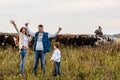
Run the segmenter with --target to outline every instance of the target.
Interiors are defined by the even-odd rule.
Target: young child
[[[58,74],[60,77],[60,63],[61,53],[59,49],[59,43],[57,41],[54,45],[54,54],[53,52],[52,56],[50,60],[54,62],[53,77],[54,76],[55,78]]]

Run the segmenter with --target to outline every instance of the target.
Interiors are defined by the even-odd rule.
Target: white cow
[[[115,41],[114,40],[112,37],[108,37],[102,36],[104,37],[97,37],[97,40],[96,45],[102,45],[109,44]]]

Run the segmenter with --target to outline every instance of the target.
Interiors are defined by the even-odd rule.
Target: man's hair
[[[53,45],[57,47],[55,48],[59,48],[60,46],[59,42],[57,42]]]
[[[39,27],[43,27],[43,25],[41,24],[39,25],[37,26]]]

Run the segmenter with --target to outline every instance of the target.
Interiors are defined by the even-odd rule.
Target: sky
[[[16,31],[15,29],[10,22],[11,19],[16,21],[16,23],[19,29],[24,26],[25,22],[29,22],[29,27],[32,32],[36,32],[38,30],[37,27],[39,24],[43,24],[44,26],[44,31],[46,31],[50,33],[54,33],[58,30],[58,26],[62,28],[61,34],[94,34],[94,31],[99,27],[97,26],[101,26],[104,34],[115,34],[120,33],[120,0],[0,0],[0,32],[6,32],[15,33]]]

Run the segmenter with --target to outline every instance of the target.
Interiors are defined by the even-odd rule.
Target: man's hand
[[[61,29],[63,28],[59,27],[59,31],[63,30]]]
[[[26,28],[29,24],[30,23],[25,23]]]

